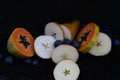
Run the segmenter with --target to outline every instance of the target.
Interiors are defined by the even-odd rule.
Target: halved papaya
[[[78,50],[83,53],[87,53],[94,45],[97,39],[99,32],[99,26],[97,24],[90,22],[92,23],[89,23],[82,28],[84,29],[81,30],[77,36],[77,39],[80,43],[81,44],[79,49]]]
[[[29,33],[31,32],[29,32],[25,29],[21,27],[19,27],[15,29],[11,34],[8,40],[7,44],[7,48],[8,52],[15,56],[22,58],[32,57],[35,53],[34,46],[34,39],[32,35]]]

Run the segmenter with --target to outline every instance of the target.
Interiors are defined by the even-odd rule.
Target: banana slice
[[[53,62],[58,63],[63,60],[71,60],[75,62],[77,61],[79,57],[79,53],[78,53],[77,49],[70,45],[63,44],[55,48],[53,52],[52,57]]]
[[[110,38],[107,34],[100,32],[99,33],[96,43],[89,52],[91,54],[95,56],[103,56],[107,54],[111,51],[111,48],[112,44],[110,43],[112,43]]]
[[[54,48],[54,45],[53,45],[56,40],[54,40],[56,39],[51,36],[46,35],[42,35],[40,36],[39,36],[35,39],[34,46],[36,54],[40,57],[44,59],[48,59],[51,58]]]
[[[48,35],[52,36],[57,40],[62,40],[66,37],[65,36],[64,32],[62,28],[58,23],[54,22],[48,22],[50,23],[46,24],[44,33],[46,34],[44,35]]]
[[[54,69],[53,73],[55,80],[77,80],[80,74],[80,69],[78,65],[74,62],[70,60],[64,60],[60,62],[59,62]]]

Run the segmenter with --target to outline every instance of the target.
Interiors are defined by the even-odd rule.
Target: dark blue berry
[[[24,60],[24,63],[30,65],[32,63],[32,59],[27,58],[27,59]]]
[[[36,59],[35,58],[32,62],[32,65],[36,67],[39,67],[40,65],[38,60]]]
[[[56,47],[62,44],[62,40],[56,40],[54,44],[55,48]]]
[[[12,56],[8,56],[5,58],[5,62],[9,64],[12,64],[13,62],[13,60]]]
[[[70,44],[72,42],[68,39],[64,39],[63,42],[63,44]]]
[[[113,42],[116,47],[120,47],[120,40],[119,39],[115,39],[114,42]]]
[[[71,41],[71,45],[78,49],[80,46],[80,42],[76,40],[72,40],[74,41]]]

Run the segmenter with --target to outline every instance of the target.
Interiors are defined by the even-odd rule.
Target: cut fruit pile
[[[102,32],[99,32],[99,26],[94,23],[90,23],[86,25],[79,33],[77,37],[77,39],[80,43],[80,46],[78,50],[83,53],[87,53],[87,52],[91,54],[91,55],[98,56],[103,56],[109,53],[111,49],[112,45],[110,44],[112,43],[110,37],[106,34]]]
[[[53,73],[55,80],[77,80],[80,74],[80,69],[78,65],[75,63],[78,61],[79,57],[79,52],[84,53],[88,53],[94,56],[102,56],[106,55],[110,52],[112,45],[112,43],[110,37],[106,34],[102,32],[101,33],[99,27],[97,24],[93,23],[89,23],[83,27],[80,31],[79,30],[79,24],[80,24],[78,20],[74,20],[76,21],[69,23],[60,24],[56,22],[50,22],[45,25],[44,34],[46,35],[41,35],[39,36],[34,40],[32,36],[28,31],[23,28],[17,28],[13,31],[8,40],[7,47],[8,51],[12,54],[16,56],[21,58],[25,58],[34,56],[35,52],[39,58],[46,59],[50,59],[55,63],[57,64],[54,69]],[[78,30],[79,32],[78,34]],[[76,35],[76,39],[75,37]]]

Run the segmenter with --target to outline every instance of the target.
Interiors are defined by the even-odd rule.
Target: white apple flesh
[[[60,62],[55,66],[53,73],[55,80],[77,80],[80,74],[80,69],[78,65],[74,62],[70,60],[64,60]]]
[[[56,39],[51,36],[46,35],[42,35],[40,36],[39,36],[35,39],[34,46],[36,54],[41,58],[46,59],[52,58],[51,57],[54,49],[54,45],[53,45],[56,40],[54,40]]]
[[[44,34],[47,35],[53,36],[56,40],[63,40],[64,38],[64,32],[60,25],[58,23],[52,22],[48,22],[50,23],[46,24]]]
[[[53,62],[58,63],[63,60],[71,60],[75,62],[78,60],[79,56],[79,54],[76,48],[70,45],[63,44],[55,48],[53,52],[52,57]]]

